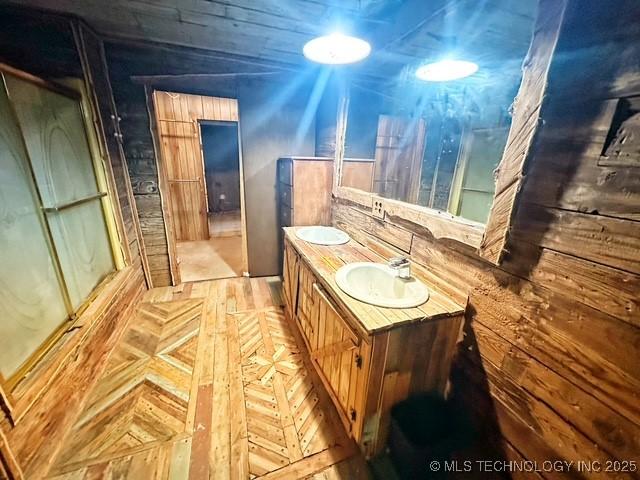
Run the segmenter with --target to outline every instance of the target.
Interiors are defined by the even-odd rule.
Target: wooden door
[[[424,120],[384,115],[380,115],[379,119],[376,143],[374,175],[374,192],[386,197],[411,203],[417,203],[420,185],[420,181],[424,151],[424,142],[426,129]]]
[[[155,92],[154,95],[162,156],[169,186],[171,201],[171,214],[174,221],[175,236],[177,241],[194,240],[207,240],[209,236],[207,216],[207,208],[206,187],[199,126],[197,122],[198,116],[202,109],[201,105],[194,101],[193,96],[166,92]]]
[[[313,283],[315,316],[312,321],[313,331],[310,342],[311,358],[337,409],[343,423],[348,432],[358,439],[362,422],[366,385],[366,377],[369,360],[367,356],[368,349],[365,343],[343,317],[338,308],[319,284]]]
[[[294,318],[297,301],[298,291],[298,285],[299,257],[295,250],[285,240],[284,249],[283,276],[283,294],[286,311],[290,318]]]

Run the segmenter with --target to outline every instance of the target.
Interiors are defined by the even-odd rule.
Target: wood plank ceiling
[[[302,46],[309,39],[337,28],[358,33],[371,41],[374,53],[362,66],[366,72],[396,72],[405,65],[412,65],[440,55],[445,51],[461,51],[468,57],[484,64],[509,59],[521,61],[529,44],[537,0],[390,0],[112,0],[107,7],[102,0],[12,0],[10,2],[79,15],[107,38],[147,41],[204,49],[228,54],[244,56],[270,63],[303,66]]]

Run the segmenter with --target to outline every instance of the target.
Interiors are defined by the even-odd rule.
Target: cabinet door
[[[296,309],[298,286],[299,256],[290,244],[285,240],[284,247],[283,276],[283,294],[286,311],[291,318],[294,318],[295,309]]]
[[[333,162],[326,160],[295,160],[293,166],[293,189],[292,193],[293,221],[295,226],[314,225],[329,225],[331,212],[331,194],[333,178]]]
[[[315,343],[311,348],[311,358],[333,401],[348,432],[358,439],[361,422],[360,417],[363,413],[364,399],[364,392],[366,388],[366,373],[369,362],[367,345],[351,327],[343,317],[338,308],[320,285],[316,283],[314,286],[317,314],[317,324],[315,328]]]
[[[298,299],[296,311],[296,319],[309,351],[313,351],[316,341],[316,336],[318,312],[317,303],[314,292],[314,286],[316,283],[316,278],[308,266],[302,262],[300,263],[299,274]]]

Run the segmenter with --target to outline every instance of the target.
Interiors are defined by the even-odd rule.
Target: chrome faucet
[[[397,276],[402,279],[407,279],[411,278],[410,261],[405,257],[393,257],[388,261],[388,266],[395,271]]]

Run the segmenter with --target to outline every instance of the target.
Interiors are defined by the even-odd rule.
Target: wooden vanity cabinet
[[[279,235],[279,262],[283,262],[283,254],[281,247],[283,241],[282,228],[292,226],[329,225],[331,208],[331,195],[333,176],[333,159],[320,157],[283,157],[277,160],[277,200]]]
[[[332,180],[333,176],[333,159],[320,157],[284,157],[277,160],[277,184],[279,215],[280,226],[328,225],[330,221]]]
[[[294,318],[307,347],[311,361],[334,403],[345,429],[356,439],[360,438],[362,416],[364,407],[363,401],[368,361],[369,345],[345,319],[338,306],[332,301],[311,270],[297,255],[290,246],[285,245],[285,270],[292,271],[291,266],[297,263],[298,285],[296,289],[288,285],[288,290],[297,289],[297,299]],[[294,276],[290,274],[289,279],[293,280]],[[363,356],[367,356],[366,363]]]
[[[370,457],[381,452],[386,444],[392,406],[415,392],[430,391],[445,394],[451,359],[462,323],[462,313],[440,320],[403,325],[386,331],[368,333],[358,326],[357,320],[341,306],[323,284],[312,268],[289,241],[285,239],[284,254],[284,295],[287,314],[295,321],[308,350],[311,361],[331,398],[348,433],[359,445],[365,456]]]

